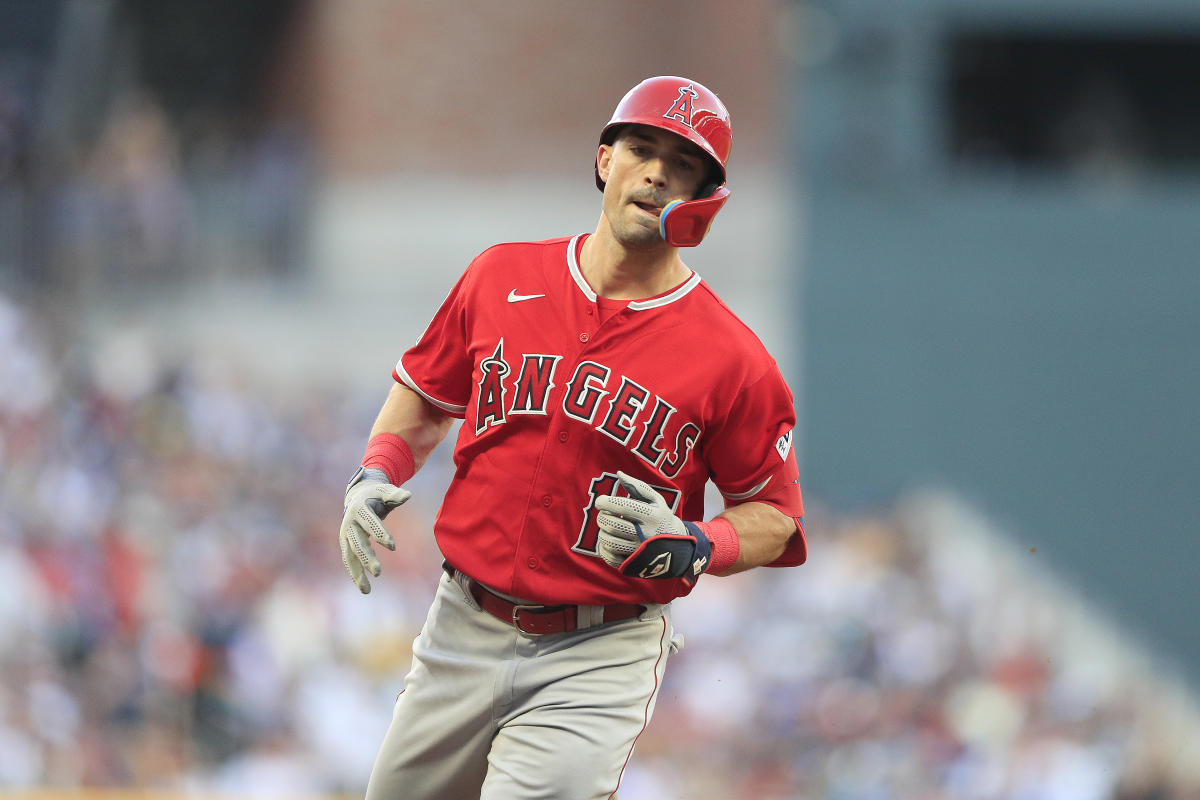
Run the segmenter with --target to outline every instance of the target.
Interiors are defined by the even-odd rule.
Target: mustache
[[[655,206],[662,208],[669,202],[669,198],[653,192],[638,192],[630,195],[630,201],[642,203]]]

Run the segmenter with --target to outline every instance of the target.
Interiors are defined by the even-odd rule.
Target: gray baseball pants
[[[682,640],[673,634],[668,606],[650,605],[640,617],[564,633],[541,636],[527,634],[479,609],[458,578],[443,575],[423,629],[414,644],[413,661],[369,780],[366,800],[589,800],[612,797],[639,735],[649,723],[669,654]]]

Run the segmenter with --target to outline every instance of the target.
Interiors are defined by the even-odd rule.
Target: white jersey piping
[[[596,302],[597,296],[595,292],[590,286],[582,274],[576,258],[577,244],[580,238],[584,234],[578,234],[570,240],[567,246],[567,255],[569,270],[572,277],[577,285],[590,302]]]
[[[633,310],[645,310],[670,304],[680,299],[701,283],[701,276],[693,271],[691,277],[676,289],[667,295],[649,300],[631,302],[627,308]]]
[[[745,492],[737,493],[732,493],[720,492],[723,496],[731,500],[745,500],[761,492],[769,483],[773,476],[769,476],[756,486]]]
[[[442,410],[452,414],[460,415],[465,413],[466,409],[466,405],[456,405],[445,402],[431,396],[418,386],[415,381],[407,372],[404,368],[401,361],[397,362],[395,369],[397,374],[409,388],[416,392],[429,402]]]
[[[663,296],[647,300],[632,301],[627,305],[630,310],[638,311],[661,307],[679,300],[700,284],[702,277],[693,270],[690,278],[673,291]],[[567,247],[567,256],[569,271],[576,284],[590,302],[596,302],[598,296],[583,276],[576,257],[577,244],[582,234],[578,234],[569,241]]]

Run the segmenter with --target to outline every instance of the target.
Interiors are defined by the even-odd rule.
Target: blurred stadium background
[[[589,164],[599,129],[622,92],[648,74],[690,74],[721,92],[734,112],[733,199],[690,262],[763,337],[798,390],[811,563],[706,582],[676,610],[686,641],[620,793],[622,798],[1169,800],[1200,797],[1200,609],[1194,512],[1200,468],[1200,7],[1192,0],[902,0],[428,3],[375,0],[0,0],[0,781],[2,796],[49,798],[356,796],[361,793],[438,573],[429,527],[450,470],[447,446],[413,482],[414,500],[389,522],[404,543],[367,599],[344,576],[334,541],[343,488],[399,356],[471,257],[494,242],[587,231],[599,212]]]

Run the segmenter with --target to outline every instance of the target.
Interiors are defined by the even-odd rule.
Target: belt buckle
[[[511,617],[513,626],[518,630],[527,635],[534,636],[541,636],[546,634],[535,631],[528,631],[521,627],[519,623],[519,613],[523,610],[535,611],[541,609],[547,608],[542,604],[514,604]]]

